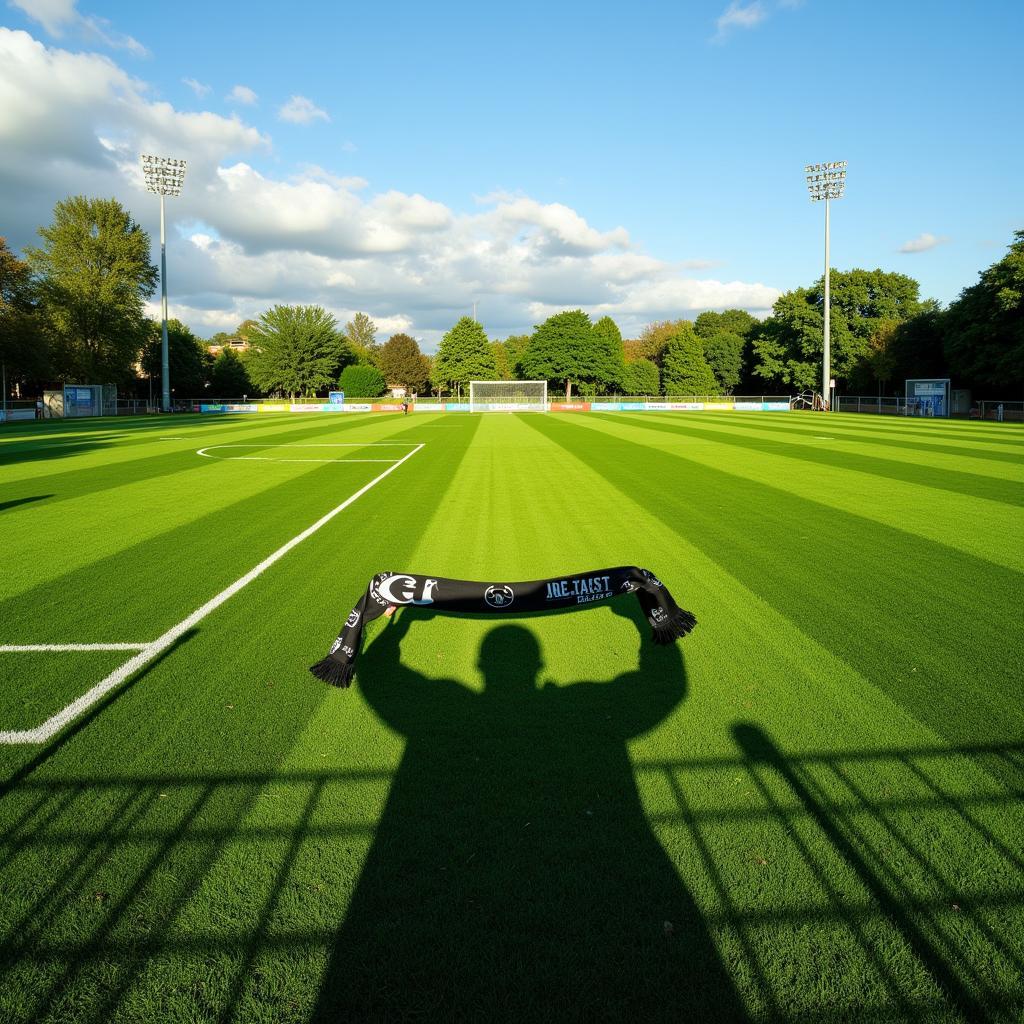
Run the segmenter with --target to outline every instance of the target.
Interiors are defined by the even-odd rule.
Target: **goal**
[[[470,412],[544,412],[548,410],[546,381],[470,381]]]

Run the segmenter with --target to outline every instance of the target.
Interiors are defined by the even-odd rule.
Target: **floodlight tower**
[[[147,189],[160,196],[161,297],[162,327],[161,371],[162,387],[162,412],[171,412],[167,321],[168,317],[166,277],[166,256],[164,199],[166,195],[179,196],[186,172],[186,161],[144,154],[140,157]]]
[[[831,391],[829,386],[831,377],[830,352],[830,266],[829,249],[830,235],[829,200],[842,198],[845,186],[847,161],[840,161],[805,166],[805,173],[811,201],[825,201],[825,246],[823,352],[822,398],[831,410]]]

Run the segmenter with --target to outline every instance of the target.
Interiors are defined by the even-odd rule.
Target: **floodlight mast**
[[[830,384],[831,374],[830,343],[830,260],[829,256],[830,234],[829,201],[843,197],[847,165],[846,160],[805,166],[805,172],[811,202],[825,200],[825,249],[823,315],[823,345],[822,398],[830,411],[832,403]]]
[[[162,396],[162,412],[171,412],[171,401],[167,321],[168,317],[166,278],[166,256],[164,199],[166,195],[179,196],[183,184],[187,162],[182,159],[174,159],[144,154],[140,157],[147,190],[160,196],[161,297],[162,331],[161,368]]]

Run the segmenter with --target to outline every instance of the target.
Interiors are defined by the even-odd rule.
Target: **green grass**
[[[151,642],[380,473],[384,464],[272,461],[337,450],[340,457],[397,457],[411,441],[424,448],[44,745],[0,746],[0,1020],[16,1022],[403,1020],[1020,1020],[1024,1010],[1024,606],[1024,432],[1018,426],[791,414],[490,415],[189,417],[14,426],[0,433],[0,644]],[[355,688],[334,691],[308,674],[373,573],[385,569],[500,581],[543,577],[625,563],[652,568],[701,623],[681,644],[655,649],[630,600],[558,616],[452,617],[409,608],[369,629]],[[38,726],[130,656],[118,652],[0,653],[0,730]],[[215,452],[261,456],[266,462],[200,458],[197,448],[251,444]]]

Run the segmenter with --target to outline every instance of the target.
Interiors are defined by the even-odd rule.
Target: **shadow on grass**
[[[424,676],[400,664],[400,640],[418,613],[405,611],[368,646],[360,666],[359,688],[381,719],[407,738],[399,769],[285,771],[261,774],[105,773],[17,779],[20,812],[0,840],[3,928],[0,953],[8,982],[0,1006],[8,1018],[101,1022],[149,1007],[154,1019],[239,1020],[630,1020],[1013,1019],[1024,1005],[1023,852],[1004,820],[1024,811],[1021,794],[997,785],[974,764],[983,758],[1024,761],[1024,744],[786,753],[755,723],[734,725],[735,755],[630,760],[626,742],[658,724],[686,698],[688,684],[680,650],[642,644],[638,669],[608,683],[537,687],[542,653],[530,631],[510,623],[488,632],[480,652],[483,692]],[[212,891],[209,916],[185,913],[187,901],[202,887]],[[247,875],[217,874],[213,866],[230,847]],[[345,878],[333,865],[354,848],[363,869]],[[387,793],[382,812],[366,814],[366,787]],[[275,812],[245,819],[236,812],[260,797]],[[31,866],[61,862],[63,870],[32,879]],[[173,885],[191,859],[200,874]]]
[[[0,502],[0,511],[3,511],[26,504],[39,501],[43,501],[54,496],[51,494],[44,494],[40,495],[34,495],[21,497],[14,499]]]

